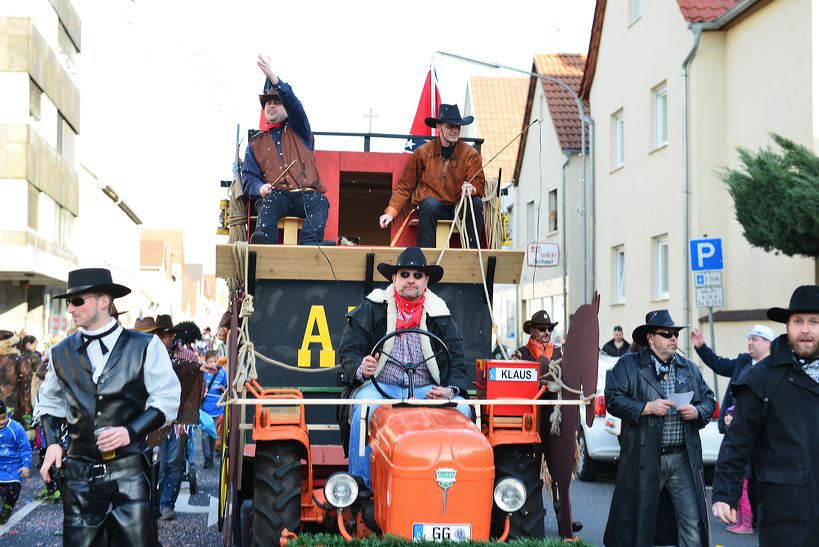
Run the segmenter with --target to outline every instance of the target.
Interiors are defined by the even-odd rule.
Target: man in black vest
[[[250,200],[254,200],[258,214],[256,228],[249,241],[254,244],[275,244],[278,238],[278,220],[287,215],[306,219],[297,241],[301,245],[316,245],[323,241],[330,203],[324,195],[327,190],[320,181],[314,155],[314,137],[303,106],[288,84],[278,78],[271,70],[267,59],[259,55],[258,66],[266,76],[265,91],[259,98],[265,117],[266,125],[248,141],[242,172],[243,190]]]
[[[55,298],[65,298],[78,331],[51,349],[51,366],[40,389],[35,414],[41,420],[47,448],[40,474],[46,482],[51,481],[51,466],[57,467],[56,475],[63,480],[62,491],[64,514],[63,542],[73,547],[98,545],[136,546],[157,545],[157,534],[150,501],[149,461],[145,452],[145,438],[148,433],[174,420],[177,415],[181,390],[164,346],[156,336],[123,329],[110,314],[113,299],[129,294],[131,289],[112,282],[110,271],[99,267],[69,272],[67,292]],[[69,442],[66,458],[58,438],[61,422],[68,424]]]

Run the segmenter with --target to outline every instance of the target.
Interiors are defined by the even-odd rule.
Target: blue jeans
[[[697,490],[686,449],[682,451],[660,456],[660,488],[666,487],[670,495],[674,506],[677,519],[678,539],[677,547],[698,547],[703,543],[700,539],[699,527],[700,517]]]
[[[255,204],[258,214],[256,227],[254,235],[261,235],[265,239],[264,243],[275,244],[278,239],[278,222],[280,218],[287,216],[297,217],[306,219],[298,238],[298,245],[316,245],[324,239],[324,233],[327,222],[329,209],[329,202],[325,196],[318,192],[290,192],[279,190],[273,190],[267,197],[256,200]]]
[[[435,239],[437,220],[454,220],[455,205],[444,204],[433,198],[429,197],[422,200],[418,206],[418,214],[419,218],[417,243],[418,247],[434,248],[436,243]],[[483,232],[484,220],[482,198],[474,195],[471,200],[475,215],[475,223],[478,229],[478,236],[476,237],[471,213],[466,202],[463,207],[467,207],[466,214],[467,235],[470,248],[479,248],[479,235]]]
[[[364,405],[355,405],[352,412],[352,420],[351,424],[348,465],[348,470],[351,475],[363,478],[367,486],[371,488],[370,477],[370,459],[371,449],[369,445],[365,446],[364,455],[359,455],[359,447],[362,431],[360,423],[361,412]],[[383,397],[371,383],[361,388],[355,395],[355,399],[383,399]],[[385,392],[397,399],[403,399],[407,397],[407,389],[396,385],[378,384]],[[422,400],[435,384],[431,384],[426,386],[415,388],[415,397]],[[472,415],[471,409],[467,404],[458,404],[456,409],[470,419]],[[378,405],[368,405],[368,424],[371,413]],[[452,400],[464,401],[463,397],[457,396]]]
[[[184,471],[184,456],[181,443],[186,441],[177,436],[173,426],[160,446],[160,471],[159,478],[160,508],[169,507],[173,509],[179,493],[182,480],[182,475]]]

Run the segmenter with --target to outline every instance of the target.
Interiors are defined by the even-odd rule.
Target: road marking
[[[11,530],[14,525],[21,520],[40,505],[43,503],[39,499],[24,506],[20,509],[14,512],[5,525],[0,525],[0,536]]]
[[[190,491],[185,491],[184,486],[180,491],[174,509],[176,512],[189,513],[204,513],[208,514],[208,527],[215,525],[218,520],[218,498],[208,494],[208,505],[204,506],[190,504]]]

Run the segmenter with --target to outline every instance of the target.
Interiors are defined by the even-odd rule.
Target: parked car
[[[620,449],[619,437],[621,430],[621,420],[607,412],[603,394],[607,377],[619,358],[600,353],[598,365],[598,395],[594,401],[595,415],[592,427],[588,427],[581,415],[581,427],[578,432],[579,450],[579,459],[575,476],[582,481],[595,481],[603,468],[608,464],[616,463],[619,457]],[[723,434],[719,432],[717,422],[720,410],[719,403],[709,423],[700,432],[703,454],[704,471],[706,483],[710,483],[713,479],[714,467],[716,463]]]

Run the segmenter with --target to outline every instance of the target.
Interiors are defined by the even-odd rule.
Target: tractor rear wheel
[[[301,523],[301,490],[302,486],[301,463],[302,446],[295,442],[257,442],[256,447],[254,470],[254,482],[252,532],[254,545],[267,547],[279,544],[282,531],[285,527],[290,531],[297,531]]]
[[[515,477],[523,482],[527,493],[527,498],[523,508],[511,515],[509,539],[528,537],[533,538],[544,538],[546,534],[544,521],[545,515],[542,492],[543,484],[540,474],[541,467],[540,456],[530,446],[510,445],[502,445],[494,447],[496,472],[495,483],[507,477]],[[491,527],[491,533],[492,537],[499,537],[503,530],[506,514],[493,504]]]

